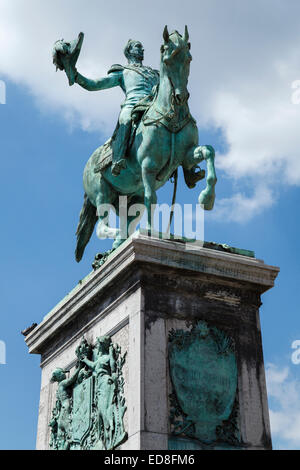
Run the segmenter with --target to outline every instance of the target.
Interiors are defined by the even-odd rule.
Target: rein
[[[168,120],[166,121],[171,121],[177,114],[174,104],[175,102],[175,92],[171,81],[169,78],[172,89],[171,100],[171,106],[170,111],[166,112],[165,114],[155,108],[154,109],[156,113],[160,114],[160,118],[150,121],[146,121],[147,116],[148,112],[147,114],[143,116],[142,120],[145,126],[147,126],[159,123],[164,119]]]
[[[178,113],[175,106],[176,101],[175,96],[175,91],[174,86],[170,78],[167,73],[167,76],[170,83],[172,91],[171,96],[171,102],[170,109],[168,112],[164,113],[154,107],[154,111],[158,114],[160,114],[160,117],[156,119],[148,121],[146,121],[148,112],[146,112],[144,116],[142,117],[142,121],[145,126],[148,126],[160,123],[163,124],[162,121],[165,120],[170,122],[179,115],[178,114]],[[189,111],[188,117],[188,121],[186,117],[183,121],[187,120],[187,121],[184,125],[192,118]],[[181,102],[181,106],[185,104],[189,98],[188,94],[186,99],[182,104]],[[170,129],[168,127],[169,132],[175,132]],[[154,100],[153,105],[156,105]],[[155,101],[156,100],[157,96],[156,94]]]

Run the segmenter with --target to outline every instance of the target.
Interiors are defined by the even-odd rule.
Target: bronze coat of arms
[[[222,440],[232,444],[238,441],[238,427],[236,417],[237,367],[233,340],[215,327],[209,327],[206,322],[200,321],[191,331],[171,330],[169,334],[169,358],[170,374],[173,390],[171,397],[171,434],[195,439],[207,444]]]
[[[126,410],[124,394],[124,380],[122,372],[126,354],[122,355],[120,346],[112,344],[110,336],[97,337],[94,348],[83,338],[80,345],[76,350],[78,360],[75,372],[68,379],[65,370],[58,368],[53,372],[51,382],[59,382],[56,394],[56,404],[52,412],[52,418],[49,424],[51,428],[50,447],[56,450],[113,450],[128,438],[124,428],[123,418]]]

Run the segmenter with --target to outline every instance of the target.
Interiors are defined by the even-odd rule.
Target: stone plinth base
[[[127,353],[122,371],[124,382],[123,394],[127,408],[122,421],[128,438],[118,447],[122,450],[135,449],[157,450],[172,449],[223,449],[230,448],[271,449],[271,442],[259,315],[262,293],[272,287],[279,270],[255,258],[177,242],[148,238],[138,232],[109,257],[106,263],[79,283],[44,319],[26,338],[30,353],[40,354],[42,373],[37,442],[37,449],[48,449],[50,437],[49,424],[56,399],[57,384],[49,382],[53,371],[58,367],[74,372],[77,359],[75,351],[84,336],[90,345],[95,345],[96,338],[107,335]]]

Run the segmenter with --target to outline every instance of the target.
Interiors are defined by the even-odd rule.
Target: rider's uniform
[[[118,64],[112,66],[108,73],[109,74],[115,74],[119,75],[119,82],[125,94],[125,99],[121,107],[121,111],[119,116],[118,127],[113,139],[113,163],[115,163],[126,158],[126,151],[131,129],[131,116],[132,108],[142,99],[151,94],[153,87],[159,83],[159,72],[149,67],[141,65],[131,65],[123,66]]]

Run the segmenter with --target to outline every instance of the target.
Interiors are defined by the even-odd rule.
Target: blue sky
[[[0,78],[6,83],[6,104],[0,104],[1,166],[1,258],[2,314],[0,318],[0,339],[6,343],[6,365],[0,365],[0,449],[31,449],[35,446],[40,380],[39,357],[29,355],[20,331],[34,321],[38,322],[70,289],[91,270],[91,263],[96,252],[109,247],[110,241],[100,242],[94,235],[80,264],[74,261],[75,233],[83,198],[82,173],[88,157],[109,135],[115,124],[122,95],[118,90],[94,94],[69,87],[62,73],[56,73],[50,59],[53,41],[64,36],[74,38],[82,28],[86,34],[80,65],[85,74],[92,76],[104,74],[111,63],[123,62],[122,51],[124,41],[135,35],[146,44],[146,64],[157,66],[161,29],[166,22],[181,32],[186,22],[190,27],[193,58],[190,85],[190,107],[198,122],[201,143],[211,143],[217,151],[216,161],[218,174],[216,211],[205,215],[205,239],[253,250],[258,258],[281,269],[274,289],[263,295],[261,318],[265,363],[267,367],[269,400],[274,448],[300,448],[300,366],[291,362],[291,343],[300,338],[298,287],[300,259],[298,246],[299,222],[298,216],[300,173],[299,145],[300,105],[291,104],[291,82],[300,78],[300,55],[293,51],[299,35],[294,18],[300,12],[296,2],[289,0],[289,13],[281,1],[265,2],[264,6],[240,7],[232,0],[228,0],[226,9],[218,8],[216,2],[190,2],[188,12],[177,10],[177,16],[163,7],[159,18],[142,27],[147,2],[140,2],[140,10],[132,9],[132,15],[140,20],[126,25],[121,21],[122,11],[112,21],[112,11],[101,1],[91,3],[90,11],[83,11],[79,1],[73,2],[74,8],[69,16],[58,20],[53,15],[53,3],[28,0],[26,15],[19,0],[0,4],[0,26],[5,46],[0,62]],[[202,187],[200,182],[196,189],[187,191],[180,173],[178,202],[195,203]],[[169,184],[159,192],[159,202],[170,202],[172,188]],[[98,30],[93,17],[97,12],[107,19]],[[108,34],[116,24],[120,27],[113,36]],[[257,22],[257,8],[265,22]],[[34,23],[29,11],[34,12],[39,21]],[[105,33],[109,40],[101,45]]]

